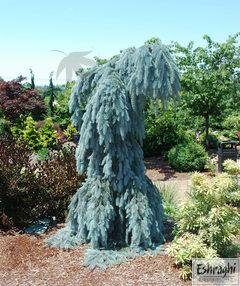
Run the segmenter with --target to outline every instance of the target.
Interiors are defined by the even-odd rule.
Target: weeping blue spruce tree
[[[76,152],[77,171],[81,174],[86,174],[86,180],[73,197],[69,207],[69,213],[66,226],[48,240],[48,245],[64,248],[70,248],[83,243],[90,243],[92,249],[103,250],[125,247],[147,249],[163,242],[163,212],[161,198],[159,192],[145,174],[142,147],[144,135],[144,104],[147,98],[155,100],[160,98],[165,104],[170,97],[175,97],[179,90],[179,75],[175,64],[166,46],[158,42],[154,44],[146,44],[137,49],[130,48],[122,52],[103,65],[97,66],[82,72],[73,90],[69,104],[73,123],[80,130],[80,138]]]

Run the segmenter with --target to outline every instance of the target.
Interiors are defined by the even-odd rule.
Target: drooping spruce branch
[[[79,173],[88,175],[86,181],[74,196],[70,205],[67,226],[47,241],[50,245],[65,248],[69,248],[85,242],[90,242],[92,247],[98,249],[108,249],[117,245],[122,246],[141,247],[145,249],[163,241],[163,227],[162,223],[163,215],[161,198],[159,193],[151,182],[145,175],[145,170],[143,160],[143,153],[141,147],[144,136],[144,126],[143,109],[146,98],[160,99],[165,103],[172,97],[177,95],[179,88],[179,77],[177,69],[167,48],[160,43],[149,43],[137,49],[133,48],[127,49],[104,64],[81,72],[79,79],[75,86],[69,103],[73,124],[77,126],[80,132],[80,138],[76,153],[77,169]]]

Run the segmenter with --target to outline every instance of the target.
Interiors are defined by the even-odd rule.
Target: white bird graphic
[[[54,51],[59,52],[64,54],[65,56],[60,62],[57,69],[56,77],[57,79],[64,69],[65,69],[66,73],[66,81],[68,82],[72,81],[73,73],[76,73],[81,67],[82,69],[82,65],[90,67],[96,66],[96,62],[92,59],[90,59],[86,57],[84,57],[93,51],[72,52],[68,54],[62,51],[58,50],[51,50]]]

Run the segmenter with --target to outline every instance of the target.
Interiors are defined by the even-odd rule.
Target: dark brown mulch
[[[64,251],[57,249],[46,247],[43,240],[47,236],[39,237],[17,234],[2,234],[0,236],[0,285],[5,286],[9,285],[14,286],[36,285],[61,286],[70,285],[83,286],[92,285],[96,286],[101,285],[109,285],[113,286],[118,285],[146,285],[187,286],[192,284],[189,282],[183,282],[178,276],[178,270],[174,267],[174,263],[173,259],[167,256],[158,255],[153,257],[149,256],[138,257],[120,265],[109,268],[105,270],[96,269],[92,270],[83,266],[83,260],[84,252],[87,246],[81,246],[71,251]]]

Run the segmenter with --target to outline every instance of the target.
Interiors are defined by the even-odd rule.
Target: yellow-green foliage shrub
[[[37,127],[37,122],[33,120],[34,119],[30,116],[29,115],[26,119],[21,122],[19,126],[15,126],[11,128],[11,131],[14,137],[19,141],[24,141],[31,150],[33,150],[37,151],[43,148],[50,148],[54,146],[58,137],[57,133],[54,129],[54,125],[52,119],[47,117],[44,121],[43,126],[39,127]]]
[[[187,232],[174,241],[172,245],[168,250],[169,255],[174,256],[176,261],[176,265],[181,268],[180,273],[180,277],[185,280],[186,279],[190,278],[191,272],[191,262],[193,258],[197,258],[202,257],[210,259],[214,258],[218,256],[216,250],[210,247],[205,243],[204,242],[200,236]]]
[[[57,132],[54,129],[54,124],[51,118],[46,118],[44,122],[44,123],[43,127],[39,129],[40,137],[40,144],[41,148],[49,148],[53,147],[56,143],[57,136]]]
[[[223,125],[224,129],[222,133],[225,137],[232,139],[237,139],[237,132],[240,132],[240,114],[238,113],[239,114],[234,114],[230,115],[224,120]]]
[[[224,160],[223,167],[224,165],[224,170],[228,173],[232,175],[240,175],[240,165],[232,160],[228,159],[225,162]]]
[[[64,135],[66,136],[67,140],[71,141],[73,138],[73,136],[76,132],[77,134],[77,129],[71,124],[70,123],[64,131]]]
[[[238,247],[233,247],[235,237],[239,234],[240,228],[240,212],[238,207],[240,199],[240,189],[236,177],[226,173],[223,173],[211,178],[196,172],[192,177],[192,188],[189,199],[184,203],[180,207],[177,218],[177,235],[170,248],[169,253],[176,258],[176,264],[182,266],[185,277],[188,269],[190,274],[191,259],[211,256],[231,257],[237,254]],[[203,251],[199,253],[198,251],[200,244]]]

